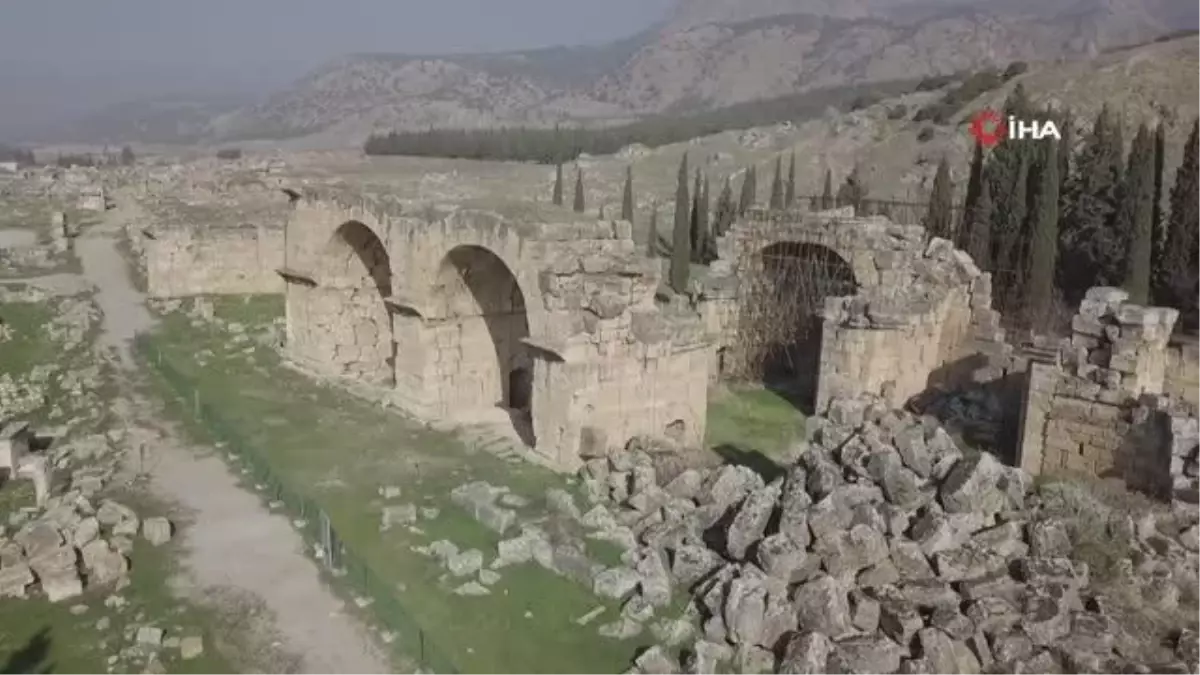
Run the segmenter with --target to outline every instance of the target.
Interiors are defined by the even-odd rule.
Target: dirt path
[[[180,533],[185,553],[183,564],[187,578],[180,581],[200,598],[227,597],[230,593],[253,596],[251,604],[263,607],[275,624],[262,632],[278,641],[271,649],[289,655],[288,672],[325,673],[384,673],[391,669],[362,623],[345,613],[343,603],[322,583],[316,563],[304,554],[304,543],[284,516],[270,513],[255,496],[241,488],[220,457],[191,451],[151,416],[155,406],[138,400],[130,385],[134,367],[130,342],[136,333],[154,325],[141,293],[136,290],[116,245],[122,224],[136,213],[127,209],[108,212],[103,223],[89,230],[75,242],[86,278],[97,287],[97,300],[104,314],[101,343],[117,351],[124,369],[123,398],[114,408],[130,425],[134,437],[147,444],[144,470],[150,473],[153,491],[162,499],[179,507],[185,525]]]

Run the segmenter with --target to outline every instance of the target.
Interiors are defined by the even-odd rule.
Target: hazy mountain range
[[[214,142],[324,134],[357,143],[371,130],[436,126],[467,127],[576,121],[613,122],[664,112],[709,109],[836,85],[887,81],[976,69],[1013,62],[1088,57],[1108,48],[1146,42],[1167,33],[1197,27],[1196,0],[751,0],[684,0],[664,22],[629,38],[599,46],[554,48],[520,52],[447,56],[360,54],[340,58],[256,102],[241,96],[174,97],[134,101],[105,108],[45,134],[55,140],[102,142]]]

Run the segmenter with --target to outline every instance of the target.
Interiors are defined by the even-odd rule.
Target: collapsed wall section
[[[1072,322],[1072,335],[1045,359],[1031,363],[1021,420],[1019,465],[1032,474],[1070,471],[1126,479],[1130,484],[1147,488],[1164,483],[1164,463],[1155,459],[1162,450],[1163,438],[1147,420],[1158,413],[1145,410],[1145,397],[1163,394],[1166,381],[1166,347],[1179,312],[1163,307],[1149,307],[1127,303],[1128,293],[1116,288],[1091,288]]]

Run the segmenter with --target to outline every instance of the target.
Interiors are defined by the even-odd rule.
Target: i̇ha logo
[[[1047,138],[1061,140],[1061,135],[1054,120],[1018,120],[1012,114],[1005,119],[1000,113],[993,110],[985,109],[974,115],[970,123],[970,132],[983,147],[993,147],[1003,140],[1023,140],[1027,139],[1040,140]]]

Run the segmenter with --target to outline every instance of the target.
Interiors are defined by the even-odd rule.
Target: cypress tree
[[[1099,113],[1078,157],[1068,185],[1060,244],[1060,284],[1071,303],[1077,302],[1088,288],[1098,285],[1113,285],[1122,282],[1121,270],[1125,254],[1125,237],[1113,226],[1122,170],[1122,156],[1121,139],[1109,109],[1105,107]]]
[[[1130,243],[1124,265],[1124,288],[1130,293],[1130,301],[1139,304],[1148,304],[1149,298],[1153,242],[1154,142],[1149,129],[1143,124],[1139,128],[1131,146],[1116,219],[1116,226],[1119,231],[1127,233]]]
[[[1157,271],[1162,298],[1159,303],[1180,309],[1180,325],[1190,331],[1195,331],[1199,322],[1197,303],[1200,296],[1200,209],[1198,202],[1200,174],[1200,146],[1200,119],[1194,123],[1184,151],[1183,160],[1176,172],[1174,185],[1169,196],[1169,209],[1166,241],[1162,263]]]
[[[1002,303],[1017,300],[1024,276],[1021,238],[1027,223],[1030,191],[1028,184],[1031,166],[1036,159],[1031,154],[1038,148],[1032,142],[1002,142],[991,151],[984,175],[993,202],[990,238],[989,268],[994,272],[995,297]],[[1020,119],[1027,119],[1031,108],[1023,86],[1019,83],[1005,100],[1004,110],[1006,115],[1013,115]]]
[[[925,224],[927,234],[931,237],[938,237],[950,240],[953,236],[953,186],[951,181],[948,161],[944,155],[939,162],[934,181]]]
[[[1154,185],[1153,196],[1153,214],[1152,221],[1153,233],[1152,270],[1160,267],[1164,254],[1164,247],[1166,243],[1167,224],[1164,220],[1163,203],[1165,148],[1165,131],[1164,126],[1161,121],[1155,128],[1153,178]],[[1151,284],[1151,301],[1158,296],[1156,289],[1156,276],[1152,271]]]
[[[1047,144],[1045,160],[1040,164],[1033,216],[1033,231],[1029,249],[1028,283],[1026,289],[1032,326],[1046,326],[1053,306],[1055,284],[1055,270],[1057,255],[1060,185],[1059,169],[1062,165],[1061,155],[1067,151],[1062,143]]]
[[[561,162],[556,165],[555,184],[554,184],[552,201],[555,206],[562,206],[564,197],[563,172],[563,166]]]
[[[1006,299],[1010,304],[1018,301],[1025,282],[1025,271],[1021,254],[1021,235],[1028,217],[1028,180],[1030,168],[1030,159],[1027,153],[1022,153],[1018,156],[1020,161],[1012,190],[1005,202],[1007,209],[1003,209],[1001,231],[993,236],[994,252],[994,268],[998,271],[1007,273],[1001,276],[1002,298]]]
[[[831,170],[827,168],[824,179],[824,183],[820,206],[821,210],[828,210],[834,208],[834,197],[832,187],[832,175]]]
[[[621,219],[632,223],[634,218],[634,206],[632,180],[632,166],[627,166],[622,202]]]
[[[756,177],[756,169],[754,165],[750,165],[744,173],[741,191],[738,206],[738,215],[744,215],[748,209],[753,206],[757,198]]]
[[[690,214],[690,235],[691,259],[693,263],[701,263],[704,255],[703,247],[704,241],[701,225],[701,172],[698,167],[695,172],[695,176],[692,194],[692,202]]]
[[[577,171],[577,177],[574,196],[574,211],[578,213],[583,213],[585,209],[584,192],[583,187],[582,170],[580,167]]]
[[[670,286],[679,294],[687,291],[690,276],[691,242],[689,220],[688,172],[686,152],[681,161],[677,178],[672,244],[672,252],[669,272]]]
[[[698,213],[698,227],[700,235],[700,254],[697,261],[701,264],[708,264],[715,256],[715,242],[710,215],[710,186],[708,176],[705,175],[700,193]]]
[[[719,237],[724,235],[732,225],[735,215],[735,206],[733,203],[731,179],[727,176],[717,202],[715,213],[714,224],[715,236]]]
[[[652,206],[651,214],[648,227],[647,242],[647,255],[652,258],[658,257],[659,249],[658,216],[658,205],[656,201]]]
[[[839,189],[836,198],[836,204],[838,207],[847,206],[853,206],[857,214],[862,201],[867,195],[867,190],[859,175],[859,166],[856,164]]]
[[[981,181],[979,194],[971,211],[968,218],[966,250],[971,256],[977,266],[984,270],[993,270],[991,260],[993,209],[990,193],[990,183],[985,180]]]
[[[957,232],[956,245],[961,250],[968,250],[969,246],[970,229],[968,222],[979,197],[983,173],[984,156],[982,143],[976,140],[961,218]]]
[[[793,150],[790,155],[789,169],[785,193],[784,203],[786,208],[793,208],[796,195],[796,162],[795,151]]]
[[[1060,182],[1059,188],[1060,202],[1065,194],[1067,184],[1070,178],[1072,169],[1071,162],[1074,155],[1074,116],[1068,108],[1062,115],[1060,147],[1057,153],[1059,165],[1058,170]],[[1060,213],[1062,212],[1060,203]]]
[[[784,191],[782,173],[781,157],[777,156],[775,164],[774,174],[772,182],[769,205],[771,210],[781,210],[784,205]]]

